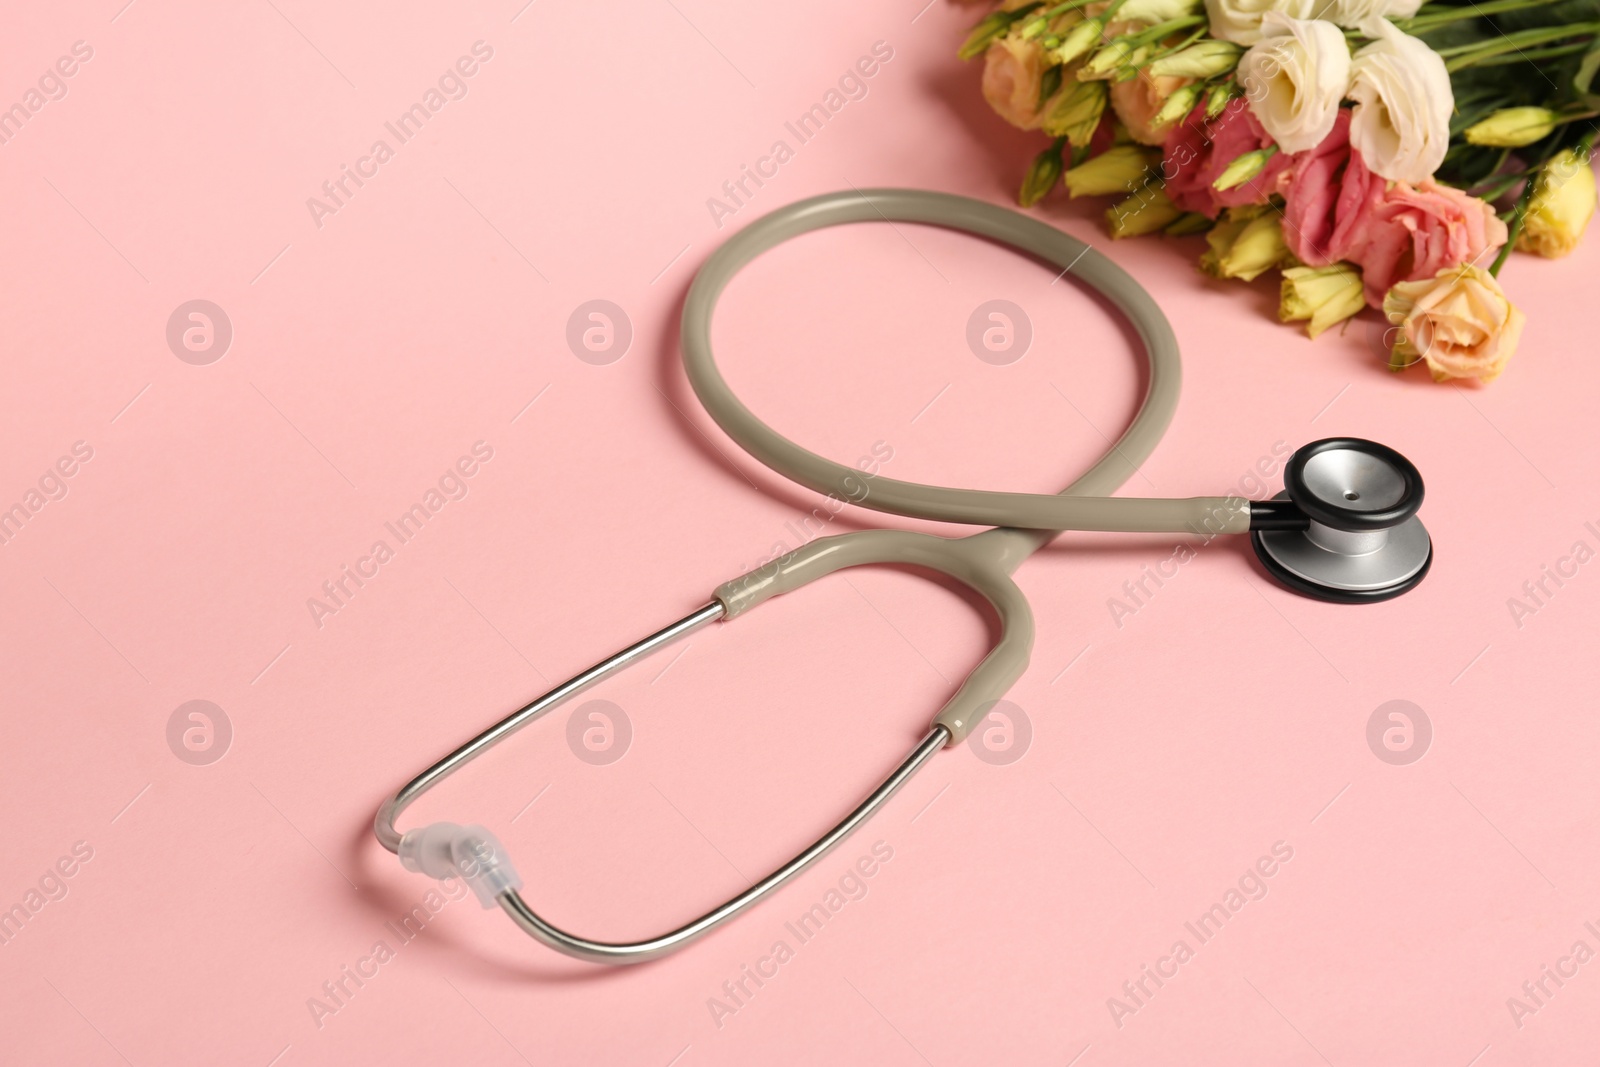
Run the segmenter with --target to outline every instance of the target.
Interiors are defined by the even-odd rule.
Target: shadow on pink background
[[[1304,601],[1270,584],[1240,541],[1180,553],[1171,537],[1068,535],[1020,571],[1041,636],[990,749],[941,752],[869,828],[738,922],[659,964],[612,971],[566,960],[400,866],[371,839],[372,811],[406,777],[549,685],[704,603],[716,584],[811,536],[885,523],[857,510],[808,520],[822,502],[749,461],[701,413],[677,366],[677,309],[694,270],[724,237],[763,212],[816,192],[884,184],[936,188],[1006,203],[1035,142],[989,118],[954,48],[972,15],[944,4],[769,6],[659,0],[601,8],[520,1],[466,5],[110,2],[15,14],[0,46],[0,102],[19,101],[67,56],[74,73],[0,145],[5,325],[0,504],[27,512],[0,547],[8,721],[0,773],[9,840],[0,863],[0,1006],[6,1062],[94,1064],[534,1063],[1545,1064],[1588,1062],[1600,1014],[1595,685],[1597,501],[1591,242],[1560,264],[1514,258],[1503,279],[1530,319],[1520,355],[1489,390],[1442,387],[1385,372],[1366,320],[1313,343],[1275,322],[1272,287],[1212,283],[1194,272],[1195,241],[1107,242],[1095,207],[1052,201],[1038,213],[1106,251],[1158,294],[1185,347],[1186,395],[1169,436],[1127,494],[1276,492],[1280,456],[1317,436],[1367,435],[1411,455],[1427,477],[1434,573],[1409,597],[1360,610]],[[894,765],[986,646],[990,623],[951,590],[898,571],[861,571],[820,583],[650,661],[588,696],[618,709],[562,708],[427,797],[402,822],[483,822],[502,834],[542,915],[589,937],[657,934],[745,887],[806,843]],[[810,236],[758,261],[728,290],[716,337],[732,385],[777,428],[845,463],[873,456],[894,478],[1052,492],[1100,454],[1134,411],[1142,378],[1129,336],[1098,302],[1042,268],[971,239],[915,227],[865,226]],[[1003,367],[976,360],[963,338],[973,308],[999,297],[1024,307],[1035,332],[1026,356]],[[875,46],[890,53],[854,99],[803,145],[785,130]],[[597,363],[568,346],[569,318],[595,299],[619,306],[632,337]],[[719,228],[707,202],[781,140],[795,151]],[[219,307],[232,331],[225,351],[201,333],[169,345],[168,319],[196,299]],[[1369,740],[1369,723],[1389,701],[1406,701],[1401,756]],[[387,129],[433,89],[440,103],[403,141]],[[388,527],[434,492],[439,506],[403,540]],[[567,743],[573,713],[601,728],[599,753]],[[833,900],[827,923],[802,940],[792,924]]]

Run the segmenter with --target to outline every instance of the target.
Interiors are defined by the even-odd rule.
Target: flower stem
[[[1485,3],[1476,3],[1461,7],[1440,6],[1408,19],[1393,20],[1397,26],[1409,33],[1426,30],[1455,21],[1506,12],[1553,5],[1561,0],[1491,0]]]
[[[1515,246],[1523,228],[1525,216],[1535,182],[1530,180],[1520,196],[1512,212],[1512,216],[1508,229],[1507,239],[1489,270],[1491,276],[1497,277]]]
[[[1516,64],[1560,57],[1587,50],[1592,46],[1593,40],[1585,40],[1570,44],[1551,47],[1518,53],[1514,55],[1505,55],[1468,64],[1475,67],[1490,67]]]
[[[1510,52],[1516,52],[1527,46],[1534,46],[1580,36],[1593,36],[1600,28],[1600,23],[1590,22],[1557,27],[1539,27],[1503,35],[1499,38],[1436,50],[1438,55],[1447,59],[1447,69],[1452,72],[1474,65],[1484,60]]]
[[[1153,43],[1178,31],[1194,27],[1203,27],[1206,23],[1206,17],[1195,15],[1170,20],[1151,27],[1137,35],[1139,43]]]

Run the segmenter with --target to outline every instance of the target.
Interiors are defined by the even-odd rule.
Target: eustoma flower
[[[1311,17],[1315,8],[1311,0],[1205,0],[1211,35],[1215,37],[1243,45],[1252,45],[1261,39],[1264,16],[1270,12],[1280,12],[1301,18]]]
[[[1399,329],[1390,364],[1398,370],[1424,359],[1436,381],[1475,378],[1486,383],[1496,379],[1516,350],[1524,324],[1524,314],[1510,303],[1495,278],[1482,268],[1465,265],[1442,269],[1434,277],[1395,285],[1382,305],[1387,316]]]
[[[1169,195],[1179,208],[1215,218],[1224,207],[1265,203],[1276,187],[1278,176],[1290,165],[1292,157],[1280,152],[1268,158],[1262,170],[1249,180],[1226,190],[1217,190],[1214,184],[1235,160],[1246,154],[1270,147],[1273,141],[1249,108],[1240,103],[1210,123],[1199,108],[1168,134],[1161,171]]]
[[[1323,141],[1333,129],[1350,77],[1351,59],[1343,34],[1331,21],[1298,19],[1271,11],[1262,19],[1263,38],[1241,57],[1236,76],[1261,124],[1283,152],[1295,153],[1311,149]]]
[[[1044,48],[1036,39],[1025,40],[1010,36],[997,39],[986,52],[982,84],[983,95],[994,110],[1005,120],[1022,129],[1035,129],[1042,120],[1041,84],[1047,64]]]
[[[1277,12],[1296,18],[1325,20],[1346,28],[1359,28],[1375,17],[1408,18],[1416,14],[1423,0],[1205,0],[1211,36],[1244,45],[1254,44],[1261,39],[1263,20],[1268,13]]]
[[[1515,249],[1550,257],[1571,253],[1599,207],[1593,161],[1600,120],[1600,0],[1459,0],[1424,8],[1428,0],[987,0],[990,10],[960,46],[963,59],[988,52],[983,93],[1003,118],[1051,139],[1027,170],[1018,198],[1025,208],[1063,187],[1072,196],[1120,197],[1105,215],[1114,238],[1154,233],[1206,237],[1200,269],[1217,277],[1255,279],[1281,271],[1279,317],[1316,337],[1371,306],[1385,309],[1400,336],[1390,366],[1427,362],[1436,379],[1493,379],[1518,343],[1523,320],[1494,279]]]
[[[1135,78],[1111,84],[1110,101],[1116,114],[1135,141],[1147,145],[1162,145],[1166,138],[1165,123],[1157,120],[1170,96],[1187,85],[1186,79],[1168,76],[1151,76],[1147,70],[1141,70]]]
[[[1449,121],[1455,105],[1445,61],[1422,40],[1406,35],[1386,19],[1372,19],[1363,29],[1374,39],[1353,56],[1349,97],[1355,102],[1350,127],[1350,142],[1372,171],[1386,179],[1416,184],[1430,177],[1444,159],[1449,139]]]
[[[1424,0],[1320,0],[1312,6],[1314,17],[1331,21],[1342,27],[1357,28],[1364,26],[1373,18],[1408,19],[1417,14]]]
[[[1402,181],[1390,182],[1369,170],[1361,152],[1342,148],[1343,121],[1322,147],[1294,157],[1284,182],[1286,238],[1290,251],[1306,265],[1323,266],[1343,260],[1361,267],[1368,303],[1377,308],[1392,283],[1432,278],[1441,270],[1458,264],[1486,262],[1508,237],[1507,228],[1486,202],[1427,178],[1415,185]]]

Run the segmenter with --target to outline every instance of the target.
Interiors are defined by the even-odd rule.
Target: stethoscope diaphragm
[[[1413,464],[1391,448],[1358,438],[1330,438],[1310,443],[1295,452],[1285,469],[1285,489],[1273,499],[1293,505],[1281,512],[1281,521],[1253,529],[1251,539],[1257,557],[1273,578],[1302,595],[1339,603],[1369,603],[1388,599],[1412,589],[1425,577],[1432,562],[1432,539],[1416,514],[1425,493],[1421,476]]]

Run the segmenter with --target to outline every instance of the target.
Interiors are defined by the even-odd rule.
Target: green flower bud
[[[1199,100],[1202,92],[1202,86],[1192,84],[1175,89],[1168,97],[1149,124],[1152,130],[1159,130],[1188,116]]]
[[[1034,157],[1019,191],[1018,202],[1023,207],[1031,207],[1049,193],[1061,179],[1063,170],[1062,152],[1060,144],[1054,144]]]
[[[1104,26],[1100,19],[1090,18],[1076,24],[1067,34],[1060,45],[1050,53],[1051,60],[1058,64],[1067,64],[1077,59],[1099,44],[1103,34]]]
[[[1086,147],[1098,126],[1107,106],[1109,91],[1105,83],[1100,81],[1073,83],[1059,96],[1042,123],[1043,130],[1051,136],[1066,137],[1074,148]]]
[[[1206,105],[1206,116],[1208,120],[1217,118],[1229,105],[1233,100],[1242,95],[1235,81],[1230,80],[1213,86],[1207,94]]]
[[[1314,338],[1329,328],[1353,316],[1366,306],[1361,272],[1348,263],[1339,262],[1325,267],[1291,267],[1283,271],[1280,295],[1279,319],[1283,322],[1306,321],[1307,336]]]
[[[1112,237],[1116,239],[1152,233],[1162,229],[1180,217],[1182,213],[1159,186],[1152,183],[1141,189],[1133,195],[1107,209],[1106,216]]]
[[[1236,187],[1261,173],[1267,162],[1277,151],[1276,145],[1267,148],[1245,153],[1235,159],[1213,183],[1213,188],[1219,191],[1223,191]]]
[[[1227,41],[1208,38],[1175,52],[1160,56],[1151,61],[1147,69],[1152,75],[1207,79],[1227,73],[1234,69],[1243,50],[1240,46]]]
[[[1115,38],[1089,58],[1080,70],[1079,77],[1083,79],[1102,77],[1108,77],[1120,68],[1134,64],[1136,57],[1136,53],[1140,50],[1134,38],[1129,35]]]
[[[1138,190],[1150,181],[1156,157],[1137,145],[1116,145],[1065,172],[1064,181],[1071,197],[1121,195]]]
[[[1009,29],[1015,18],[1008,12],[995,12],[976,24],[958,50],[958,57],[963,60],[968,60],[983,54],[994,41]]]
[[[1525,146],[1548,136],[1560,121],[1560,116],[1549,108],[1527,106],[1498,110],[1482,121],[1466,129],[1465,138],[1469,144],[1492,147],[1513,148]]]
[[[1186,212],[1175,221],[1164,228],[1164,233],[1170,236],[1189,236],[1204,233],[1210,230],[1214,224],[1214,220],[1199,212]]]

